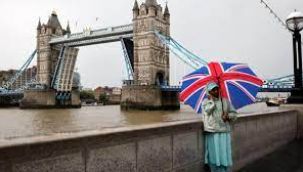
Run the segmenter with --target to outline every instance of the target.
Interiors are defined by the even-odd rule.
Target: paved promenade
[[[273,153],[266,156],[252,164],[249,165],[241,170],[239,171],[242,172],[303,172],[303,140],[299,140],[301,141],[296,141],[284,146],[278,150]]]

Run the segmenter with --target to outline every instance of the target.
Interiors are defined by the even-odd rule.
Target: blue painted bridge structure
[[[292,75],[288,75],[288,76],[276,78],[277,79],[264,80],[264,82],[259,92],[291,92],[294,86],[294,76]],[[181,87],[182,86],[161,86],[162,91],[163,90],[170,91],[180,91]]]

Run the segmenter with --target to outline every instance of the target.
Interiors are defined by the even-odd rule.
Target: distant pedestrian
[[[230,122],[235,121],[237,116],[235,110],[228,100],[220,96],[220,88],[215,82],[211,82],[206,86],[206,90],[208,95],[208,99],[205,99],[202,104],[203,116],[205,136],[205,162],[210,168],[212,172],[226,172],[230,171],[232,164],[231,136],[231,129]]]

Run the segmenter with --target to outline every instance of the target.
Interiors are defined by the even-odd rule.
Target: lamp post
[[[291,95],[288,99],[288,103],[303,103],[303,96],[302,75],[302,51],[301,36],[300,32],[303,28],[303,16],[302,12],[294,11],[287,18],[286,23],[287,27],[293,34],[293,48],[294,68],[294,79],[295,85],[291,93]]]

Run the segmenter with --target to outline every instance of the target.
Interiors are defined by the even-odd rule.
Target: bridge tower
[[[68,24],[66,29],[63,29],[60,23],[57,15],[55,11],[53,11],[46,24],[41,24],[41,21],[39,20],[37,28],[37,79],[38,83],[42,84],[46,88],[43,90],[25,90],[24,97],[21,102],[20,105],[21,108],[39,108],[44,107],[49,108],[61,106],[68,107],[77,107],[81,106],[79,94],[78,90],[70,90],[71,96],[64,101],[60,101],[57,99],[58,95],[58,90],[51,87],[52,80],[55,76],[55,71],[59,61],[59,57],[62,45],[55,45],[53,46],[49,43],[53,37],[58,37],[66,35],[71,33],[70,28]],[[69,81],[71,75],[67,72],[65,72],[63,78]],[[69,59],[76,56],[76,54],[74,55],[69,52],[65,53],[65,55],[70,57]],[[63,61],[70,66],[73,74],[73,67],[69,61]],[[75,50],[75,49],[70,48],[70,50]],[[75,51],[78,52],[78,49]],[[67,69],[63,70],[67,71]]]
[[[59,21],[57,14],[53,11],[47,23],[48,24],[43,24],[42,26],[39,19],[39,21],[37,29],[37,80],[40,84],[44,84],[48,89],[50,86],[51,82],[59,56],[60,50],[61,47],[57,46],[51,46],[49,43],[52,37],[57,36],[61,36],[70,33],[69,26],[68,26],[66,30],[63,29]]]
[[[158,4],[156,0],[147,0],[139,6],[137,0],[135,0],[133,11],[133,22],[134,62],[134,84],[130,85],[124,86],[122,90],[121,109],[147,109],[151,110],[164,109],[179,109],[180,105],[178,99],[178,92],[166,91],[161,90],[161,86],[169,84],[169,50],[164,44],[163,46],[155,34],[155,31],[158,31],[164,35],[170,36],[170,15],[167,3],[164,11],[160,4]]]
[[[137,1],[135,1],[133,12],[133,17],[134,35],[133,39],[134,43],[134,78],[137,83],[147,85],[165,85],[169,83],[169,50],[165,46],[161,44],[159,40],[154,33],[154,31],[158,31],[167,36],[170,36],[170,16],[167,4],[164,11],[164,13],[160,4],[158,4],[156,0],[146,0],[146,2],[141,4],[139,8]]]

